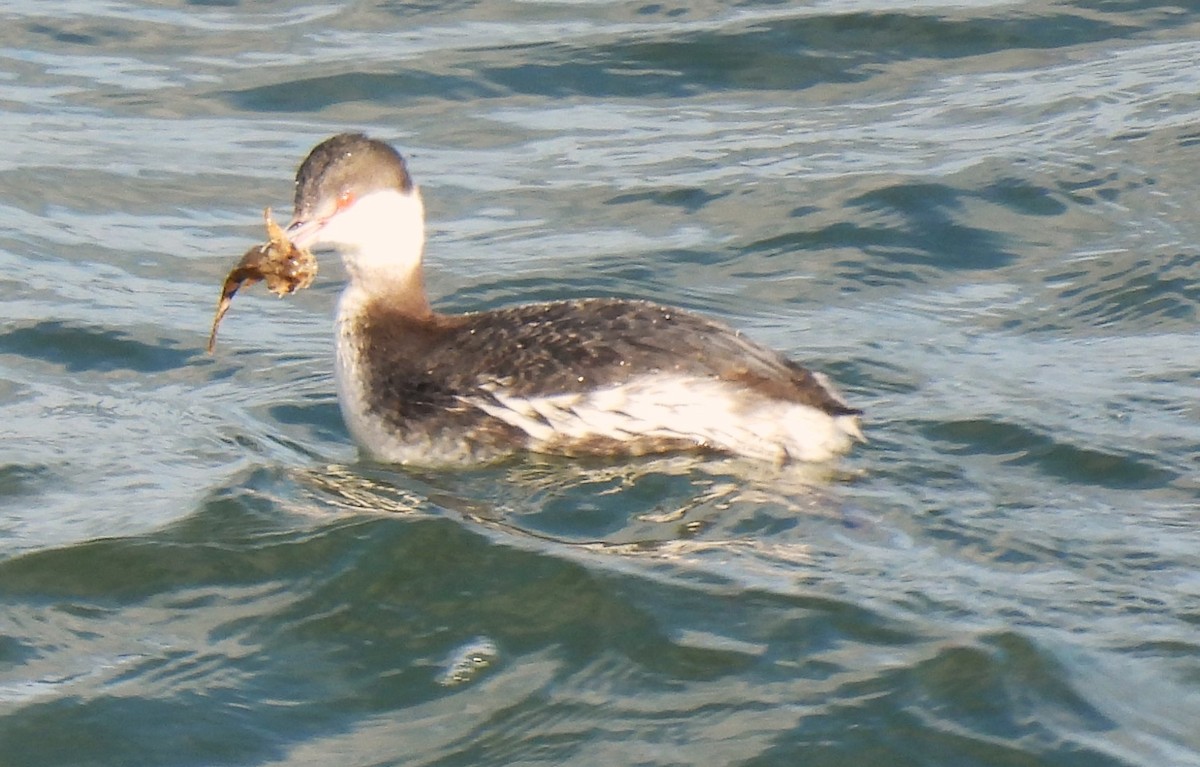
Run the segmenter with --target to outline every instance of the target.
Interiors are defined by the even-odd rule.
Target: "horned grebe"
[[[294,218],[287,233],[299,248],[331,247],[340,253],[350,278],[338,304],[336,324],[336,373],[339,404],[350,433],[365,451],[384,462],[429,465],[490,461],[520,450],[571,456],[633,456],[681,450],[708,450],[775,462],[827,460],[862,439],[857,409],[850,407],[828,380],[722,324],[682,310],[637,300],[598,298],[537,303],[455,316],[432,310],[423,283],[424,214],[422,200],[400,154],[388,144],[359,134],[340,134],[315,146],[296,175]]]

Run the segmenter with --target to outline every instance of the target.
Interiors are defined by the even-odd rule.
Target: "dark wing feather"
[[[478,391],[480,384],[496,383],[514,396],[527,397],[615,385],[651,372],[669,372],[730,381],[770,397],[810,405],[832,415],[858,414],[806,369],[777,352],[752,342],[728,326],[691,313],[646,302],[615,299],[587,299],[526,305],[456,316],[435,316],[432,322],[373,308],[365,342],[388,353],[375,355],[377,385],[385,385],[396,394],[418,397],[413,406],[445,407],[459,394]]]

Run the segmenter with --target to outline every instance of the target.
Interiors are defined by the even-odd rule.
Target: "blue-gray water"
[[[1197,408],[1200,235],[1200,9],[1145,2],[716,3],[598,2],[24,2],[0,8],[0,765],[1200,765],[1200,413]],[[254,287],[236,299],[214,357],[202,353],[220,282],[235,257],[261,237],[264,205],[287,218],[293,169],[314,142],[343,129],[366,129],[405,150],[430,210],[430,291],[450,310],[588,293],[653,298],[710,313],[830,374],[866,412],[870,443],[811,486],[732,462],[677,459],[626,464],[527,460],[466,472],[403,471],[358,460],[332,398],[330,317],[341,269],[327,257],[317,287],[285,301]]]

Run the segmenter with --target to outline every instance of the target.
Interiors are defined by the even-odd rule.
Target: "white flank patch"
[[[528,398],[508,396],[500,386],[485,387],[495,398],[467,397],[463,401],[529,434],[532,450],[551,448],[558,443],[602,437],[631,443],[643,438],[681,440],[743,456],[780,463],[788,461],[823,461],[849,449],[854,440],[862,438],[856,416],[832,416],[809,406],[769,399],[727,382],[659,373],[605,389]]]

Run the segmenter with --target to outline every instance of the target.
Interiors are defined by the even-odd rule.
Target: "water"
[[[0,13],[0,434],[0,765],[587,765],[1200,765],[1200,528],[1197,289],[1200,14],[1191,4],[932,2],[906,9],[888,3],[393,3],[11,2]],[[677,458],[621,464],[533,459],[463,472],[404,471],[358,459],[332,396],[330,318],[341,269],[326,257],[318,286],[284,302],[253,288],[235,302],[214,357],[202,353],[220,281],[236,256],[261,236],[261,207],[287,215],[293,169],[313,143],[343,129],[366,129],[404,149],[430,209],[430,290],[451,310],[592,293],[652,298],[716,315],[829,373],[868,414],[869,443],[833,470],[803,482],[734,462]]]

